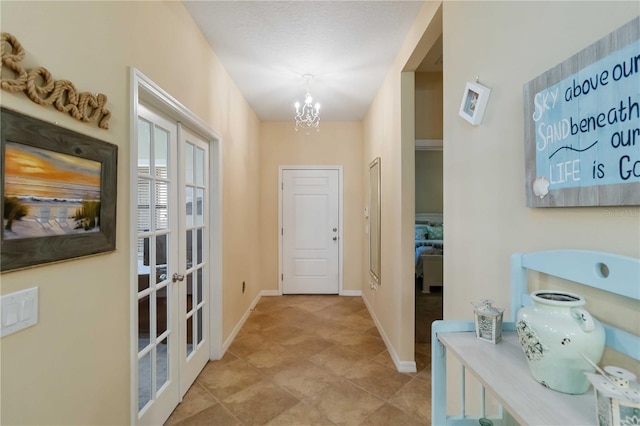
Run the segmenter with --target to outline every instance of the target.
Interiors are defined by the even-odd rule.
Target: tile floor
[[[398,373],[361,297],[315,296],[300,296],[263,297],[222,359],[208,363],[165,425],[354,425],[426,425],[430,423],[430,343],[417,343],[415,356],[418,373]]]

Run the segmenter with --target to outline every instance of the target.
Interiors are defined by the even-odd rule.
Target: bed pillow
[[[426,234],[427,234],[429,225],[423,224],[416,224],[415,227],[415,240],[422,240],[427,239]]]
[[[427,234],[426,238],[428,239],[435,240],[443,240],[443,225],[427,225]]]

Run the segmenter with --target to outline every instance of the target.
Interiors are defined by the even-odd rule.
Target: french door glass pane
[[[186,226],[193,226],[194,220],[193,189],[192,187],[186,187],[185,190],[186,198],[185,202],[186,208]]]
[[[186,310],[187,314],[192,310],[193,302],[192,295],[193,297],[193,273],[188,273],[186,279]]]
[[[188,357],[193,351],[194,346],[193,343],[193,316],[191,316],[187,318],[187,332],[185,338],[186,336],[186,353]]]
[[[197,229],[196,232],[196,264],[201,264],[203,260],[203,230],[201,229]]]
[[[196,176],[195,183],[200,186],[204,185],[204,150],[198,147],[196,150],[195,168],[195,172]]]
[[[147,295],[140,299],[138,303],[138,346],[140,350],[147,346],[150,342],[150,297]]]
[[[203,270],[204,269],[200,268],[196,270],[197,288],[197,299],[196,304],[199,304],[198,305],[202,302],[203,298]]]
[[[137,226],[138,232],[148,232],[151,228],[151,213],[150,209],[151,203],[151,180],[144,178],[138,178],[138,207],[137,212],[138,224]]]
[[[138,410],[140,410],[151,400],[152,388],[151,359],[151,351],[138,360]]]
[[[168,271],[167,267],[169,259],[169,236],[165,234],[163,235],[158,235],[154,238],[156,238],[156,274],[156,283],[160,283],[168,279]]]
[[[155,176],[162,178],[168,178],[168,154],[169,134],[166,130],[156,127],[154,138],[154,154]]]
[[[168,228],[168,199],[169,195],[168,184],[167,182],[155,182],[155,230],[163,230]]]
[[[192,239],[193,235],[193,231],[191,230],[187,230],[186,233],[186,265],[185,269],[190,269],[193,265],[193,241]]]
[[[149,237],[143,238],[138,238],[137,251],[137,262],[138,284],[138,292],[142,291],[146,289],[150,286],[150,272],[148,252],[149,242]]]
[[[196,344],[199,344],[203,339],[203,307],[202,307],[198,309],[197,314],[197,324],[196,326],[197,330],[196,337],[197,339]]]
[[[200,188],[199,187],[196,191],[196,220],[195,224],[201,227],[204,223],[203,213],[204,194],[204,190]]]
[[[192,144],[187,143],[185,146],[185,182],[188,184],[193,184],[194,180],[193,178],[194,170],[193,166],[194,148]]]
[[[168,299],[167,287],[166,286],[156,291],[156,296],[156,337],[161,336],[167,329],[167,321],[169,316],[168,309],[169,304]]]
[[[138,163],[139,173],[144,174],[149,174],[149,170],[151,154],[151,127],[150,123],[142,119],[138,119]]]
[[[169,379],[169,365],[168,342],[168,338],[166,338],[157,345],[156,358],[156,370],[157,374],[156,389],[160,389]]]
[[[202,301],[202,268],[198,268],[196,272],[196,279],[198,282],[197,288],[197,292],[198,298],[197,297],[196,302],[198,305],[203,302]]]

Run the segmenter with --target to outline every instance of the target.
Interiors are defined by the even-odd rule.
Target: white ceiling
[[[310,84],[310,92],[316,102],[321,102],[321,121],[358,121],[363,118],[398,52],[424,1],[395,0],[391,1],[184,1],[185,6],[232,78],[258,116],[265,121],[293,121],[295,100],[303,101],[306,81],[302,76],[307,73],[315,75]]]

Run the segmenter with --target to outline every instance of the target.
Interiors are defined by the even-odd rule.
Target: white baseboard
[[[226,352],[241,329],[244,325],[250,314],[254,309],[257,304],[260,300],[264,292],[265,291],[261,291],[252,302],[249,307],[240,320],[236,325],[231,333],[228,337],[223,344],[221,358],[223,357]]]
[[[340,295],[343,296],[352,296],[361,297],[362,295],[362,291],[360,290],[343,290]]]
[[[394,364],[399,372],[406,373],[412,373],[417,372],[417,367],[415,361],[404,361],[400,360],[398,355],[391,343],[389,339],[386,335],[381,325],[369,303],[365,296],[363,299],[366,306],[385,344]]]

